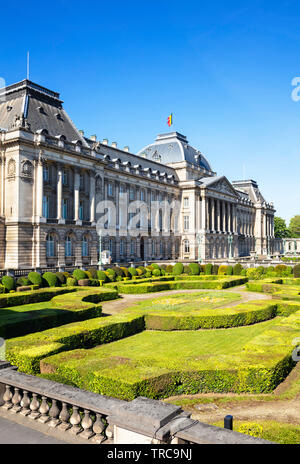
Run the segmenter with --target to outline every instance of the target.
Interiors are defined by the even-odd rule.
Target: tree
[[[300,237],[300,215],[296,215],[292,218],[291,218],[289,226],[290,234],[291,237],[296,238]]]
[[[290,230],[287,228],[285,220],[279,217],[274,216],[274,234],[276,238],[281,238],[290,237]]]

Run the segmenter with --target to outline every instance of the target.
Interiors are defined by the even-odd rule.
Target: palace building
[[[0,90],[0,162],[0,269],[11,269],[80,266],[98,265],[99,255],[98,205],[105,200],[115,207],[116,215],[112,234],[101,233],[102,250],[110,250],[113,262],[123,263],[153,260],[206,260],[236,258],[255,252],[259,255],[274,253],[274,208],[272,203],[266,202],[254,180],[230,181],[224,176],[217,176],[205,156],[198,150],[192,147],[185,136],[177,132],[158,135],[155,141],[135,154],[130,153],[128,146],[120,149],[114,141],[109,146],[107,138],[99,142],[96,136],[86,137],[83,131],[79,131],[65,111],[59,94],[26,80]],[[133,203],[143,201],[148,208],[147,224],[137,224],[135,235],[130,232],[130,227],[121,230],[120,223],[127,223],[134,214]],[[151,204],[155,201],[166,202],[171,207],[159,210],[157,231],[153,234]],[[128,201],[126,209],[120,201],[120,195],[127,193]],[[177,213],[178,223],[175,231],[174,220],[174,204],[179,205]],[[170,227],[167,233],[163,225],[169,221]]]

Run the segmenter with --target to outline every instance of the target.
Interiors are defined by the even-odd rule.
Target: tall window
[[[85,257],[89,255],[89,250],[87,237],[86,239],[85,235],[82,239],[82,256]]]
[[[130,246],[130,253],[133,254],[135,253],[135,243],[132,239]]]
[[[84,178],[82,174],[80,174],[80,189],[83,189],[84,187]]]
[[[190,247],[189,240],[184,240],[184,253],[189,253],[190,251]]]
[[[43,217],[48,218],[49,218],[49,197],[47,196],[43,196],[43,209],[42,211]]]
[[[63,185],[67,185],[68,183],[68,172],[65,170],[63,170]]]
[[[66,239],[65,244],[65,256],[68,257],[72,256],[72,240],[70,236],[69,235]]]
[[[63,204],[62,213],[63,219],[67,219],[68,215],[68,201],[67,199],[63,199]]]
[[[112,255],[113,252],[113,239],[109,239],[109,250]]]
[[[189,230],[189,216],[184,216],[184,230]]]
[[[46,239],[46,253],[47,257],[53,257],[55,256],[54,239],[53,235],[49,234]]]
[[[79,219],[82,220],[83,220],[83,201],[80,201],[79,206]]]
[[[113,194],[113,190],[112,183],[109,182],[107,186],[107,190],[108,196],[112,196]]]
[[[130,187],[129,195],[129,199],[132,200],[134,200],[134,191],[133,187]]]
[[[124,253],[124,242],[122,239],[120,242],[120,255],[123,255]]]
[[[152,241],[152,254],[154,257],[155,253],[155,241]]]
[[[189,198],[188,197],[184,197],[184,206],[186,209],[189,205]]]
[[[145,200],[145,194],[144,189],[141,189],[140,194],[140,200],[143,201]]]
[[[44,182],[48,182],[49,180],[49,165],[48,167],[47,165],[43,167],[43,178]]]

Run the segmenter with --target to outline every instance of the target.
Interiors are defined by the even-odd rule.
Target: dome
[[[185,136],[177,132],[169,133],[158,135],[154,143],[147,146],[138,152],[138,155],[157,161],[163,164],[170,164],[185,161],[191,164],[197,165],[208,171],[212,171],[209,163],[199,150],[197,150],[189,145],[188,141]]]

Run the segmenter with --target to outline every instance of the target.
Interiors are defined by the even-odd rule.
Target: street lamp
[[[232,257],[232,249],[233,237],[232,235],[228,235],[229,252],[229,259],[232,259],[233,255]]]
[[[202,261],[201,254],[201,246],[203,239],[202,241],[203,237],[203,234],[201,233],[197,233],[196,235],[198,246],[198,262],[200,265]]]
[[[100,229],[99,234],[99,259],[98,264],[100,271],[102,268],[102,232]]]

